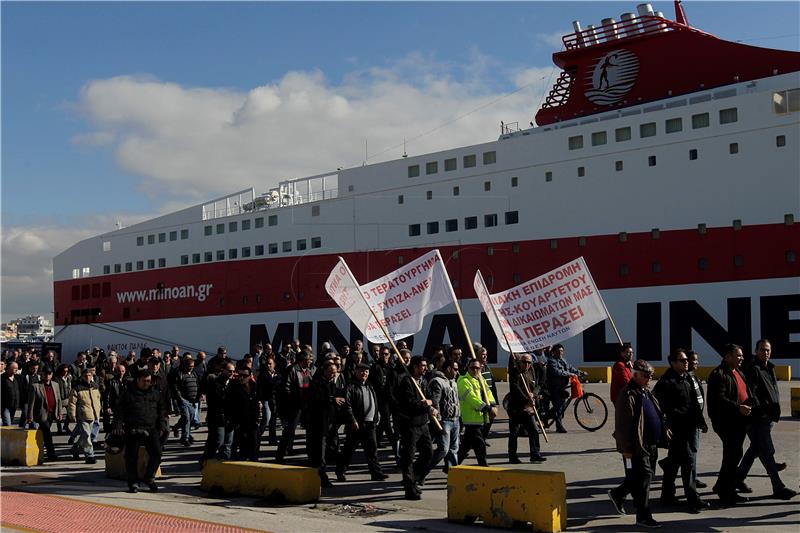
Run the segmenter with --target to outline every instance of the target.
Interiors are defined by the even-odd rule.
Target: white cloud
[[[572,33],[571,29],[570,31],[558,31],[550,33],[537,33],[535,37],[537,40],[546,45],[554,51],[559,51],[563,49],[563,36]]]

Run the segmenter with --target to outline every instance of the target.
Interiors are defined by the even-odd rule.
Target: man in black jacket
[[[206,423],[208,430],[207,440],[205,444],[203,454],[200,460],[201,466],[207,460],[219,457],[224,460],[230,460],[234,433],[226,430],[225,415],[225,395],[236,366],[231,362],[226,362],[220,358],[215,358],[205,377],[204,388],[207,406]]]
[[[0,379],[0,385],[2,389],[2,397],[0,401],[0,406],[2,409],[2,426],[12,426],[16,412],[21,406],[21,398],[22,396],[20,375],[17,373],[18,365],[15,361],[9,362],[5,371]]]
[[[144,446],[148,454],[148,460],[143,480],[148,486],[151,492],[157,492],[158,488],[154,479],[160,463],[162,453],[159,435],[167,432],[165,409],[161,394],[152,388],[152,376],[148,368],[143,368],[138,371],[134,386],[125,389],[115,409],[114,425],[116,434],[125,436],[125,460],[129,491],[133,493],[138,492],[138,452],[140,446]]]
[[[180,429],[180,443],[187,447],[194,441],[191,432],[196,402],[199,400],[199,389],[197,377],[194,371],[194,361],[190,355],[186,355],[181,362],[180,366],[173,375],[172,389],[173,397],[180,410],[180,418],[173,431]]]
[[[737,475],[737,467],[743,455],[743,444],[752,410],[752,395],[739,368],[743,359],[742,347],[729,343],[725,348],[723,362],[709,375],[707,401],[709,414],[713,428],[720,438],[723,446],[722,460],[717,481],[713,489],[724,505],[731,505],[746,502],[747,498],[736,494],[735,487]]]
[[[540,454],[540,446],[538,434],[538,427],[535,420],[534,409],[536,397],[539,389],[534,377],[534,372],[532,368],[532,357],[528,354],[522,354],[516,358],[516,365],[512,367],[508,375],[509,383],[509,391],[506,402],[510,428],[508,446],[509,461],[512,465],[521,463],[517,453],[517,443],[520,429],[524,428],[528,435],[530,454],[530,463],[541,463],[547,459]]]
[[[369,380],[377,396],[380,420],[376,429],[376,440],[379,444],[383,435],[385,435],[389,445],[394,446],[397,437],[392,427],[391,402],[391,392],[388,386],[387,379],[390,372],[391,351],[387,348],[383,346],[380,351],[378,360],[373,363],[370,369]]]
[[[311,363],[311,354],[304,351],[297,355],[297,362],[286,369],[280,397],[278,401],[278,406],[281,410],[281,418],[283,427],[281,437],[276,454],[276,461],[281,464],[287,454],[291,455],[293,450],[296,427],[300,422],[305,410],[313,374],[315,369]]]
[[[685,349],[677,348],[668,355],[670,366],[658,381],[653,392],[659,403],[665,416],[666,425],[672,434],[669,444],[667,457],[658,462],[663,469],[661,505],[677,505],[675,494],[675,480],[680,467],[684,491],[690,512],[695,513],[708,507],[707,503],[702,501],[698,495],[692,473],[695,453],[691,444],[697,429],[703,426],[702,413],[691,381],[688,374],[689,361]]]
[[[778,472],[786,467],[785,463],[777,466],[774,457],[775,450],[771,434],[772,426],[780,420],[780,403],[779,392],[773,364],[770,360],[771,354],[771,344],[769,340],[764,339],[757,341],[755,357],[745,372],[746,378],[751,390],[754,403],[747,432],[751,444],[743,456],[737,472],[737,490],[748,494],[751,490],[744,482],[757,455],[771,479],[774,498],[788,500],[796,496],[797,492],[785,486],[780,477]]]
[[[338,481],[346,481],[345,473],[349,465],[356,447],[361,445],[364,451],[372,481],[382,481],[387,477],[382,471],[377,458],[377,447],[375,429],[380,417],[376,393],[368,382],[370,367],[364,363],[360,363],[355,366],[353,382],[347,386],[347,402],[342,406],[347,428],[346,439],[338,458],[336,468],[336,473]]]
[[[308,404],[309,408],[307,442],[306,442],[309,466],[318,470],[322,488],[329,488],[333,486],[328,477],[326,470],[326,453],[330,429],[336,421],[337,411],[344,403],[344,399],[336,396],[336,379],[338,375],[338,368],[334,361],[329,360],[324,363],[323,370],[315,376],[311,383]]]

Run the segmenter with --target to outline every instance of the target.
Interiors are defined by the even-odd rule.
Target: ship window
[[[472,216],[468,217],[464,217],[464,226],[466,230],[476,229],[478,225],[476,216]]]
[[[251,248],[249,247],[242,247],[241,250],[241,255],[243,258],[250,257],[251,255]]]
[[[454,186],[453,189],[453,196],[459,196],[460,192],[460,187],[458,186]]]
[[[615,138],[616,142],[622,142],[626,141],[631,140],[632,135],[631,134],[631,127],[624,127],[622,128],[617,128],[615,131]]]
[[[741,219],[734,219],[732,223],[733,229],[736,231],[738,231],[742,229],[742,223]]]
[[[312,237],[311,240],[311,248],[313,249],[320,248],[321,246],[321,238],[319,237]]]
[[[91,272],[90,267],[83,267],[82,270],[82,277],[89,277]]]
[[[604,130],[599,132],[594,132],[591,137],[592,141],[592,146],[596,146],[603,145],[607,144],[607,134]]]
[[[727,109],[723,109],[719,111],[719,116],[720,124],[734,123],[738,121],[738,113],[737,108],[729,108]]]
[[[651,265],[651,269],[653,273],[660,273],[661,271],[661,266],[659,262],[653,262]]]
[[[519,218],[518,211],[508,211],[510,212],[505,212],[505,224],[507,225],[516,224],[519,222]]]
[[[773,93],[773,109],[776,114],[784,114],[788,112],[788,106],[787,91],[778,91]]]
[[[792,214],[785,214],[784,217],[784,223],[786,226],[790,226],[794,224],[794,215]]]
[[[471,155],[467,155],[463,157],[463,167],[466,168],[471,168],[476,166],[476,155],[472,154]]]
[[[166,233],[159,233],[158,236],[158,241],[159,243],[163,243],[166,242]]]
[[[292,241],[283,241],[282,244],[282,251],[285,252],[291,252],[292,250]]]
[[[557,239],[550,239],[549,244],[551,250],[556,250],[558,247],[558,243]]]
[[[80,269],[76,268],[72,270],[72,278],[74,279],[78,279],[80,276]]]
[[[788,102],[788,106],[789,112],[795,112],[800,111],[800,89],[793,89],[787,91]]]
[[[487,249],[487,256],[493,256],[494,252],[494,248],[492,246],[488,246]]]
[[[657,165],[657,159],[655,155],[651,155],[649,156],[648,157],[648,166],[652,167]]]
[[[520,251],[520,244],[518,243],[513,243],[512,246],[512,252],[515,253],[519,253]]]
[[[579,237],[578,243],[579,245],[579,247],[586,247],[587,241],[586,237]]]
[[[402,195],[398,195],[397,199],[397,203],[401,205],[404,204],[404,195],[400,194]]]
[[[516,284],[519,284],[521,281],[521,276],[518,274],[513,274],[512,277],[512,282]]]
[[[180,238],[181,240],[185,240],[189,238],[189,230],[187,229],[182,229],[180,233]]]
[[[103,268],[103,274],[106,275],[111,273],[111,266],[109,265],[104,265]]]
[[[225,260],[225,251],[223,250],[218,250],[216,253],[216,260],[220,261]]]
[[[408,178],[412,178],[417,177],[420,175],[420,169],[419,165],[412,165],[408,167]]]
[[[653,228],[651,231],[651,238],[654,240],[658,240],[660,237],[660,229],[658,228]]]
[[[223,223],[221,223],[216,225],[216,233],[219,234],[224,234],[225,230],[225,224]]]
[[[585,168],[584,166],[579,166],[577,169],[577,176],[580,177],[584,177],[586,173]]]
[[[517,187],[518,185],[518,177],[512,177],[511,180],[511,187]]]
[[[196,264],[200,263],[201,257],[200,253],[193,253],[192,256],[192,264]]]
[[[255,228],[263,228],[264,224],[264,218],[262,217],[258,217],[256,218],[255,219]]]
[[[99,283],[93,283],[92,286],[92,298],[99,298],[101,295],[101,287]]]
[[[434,161],[432,162],[427,162],[426,165],[426,175],[429,175],[434,174],[438,172],[438,162]]]
[[[155,244],[155,235],[148,235],[147,240],[148,244],[150,245]]]
[[[451,259],[458,259],[460,256],[460,251],[458,250],[454,250],[451,254]]]
[[[487,192],[491,190],[491,181],[487,181],[485,182],[484,183],[484,191],[488,191]]]
[[[298,251],[302,251],[307,249],[307,240],[305,239],[298,239],[296,242],[296,246]]]
[[[621,160],[617,160],[615,163],[615,170],[618,171],[618,172],[623,170],[623,161]]]
[[[569,150],[583,149],[583,135],[573,136],[568,138],[568,146]]]
[[[397,264],[399,265],[403,265],[405,261],[404,262],[404,257],[401,255],[397,257]]]
[[[552,171],[546,171],[545,174],[545,181],[547,182],[551,182],[553,178],[553,174]]]
[[[180,263],[181,265],[185,265],[189,264],[189,256],[187,255],[181,255],[180,258]]]
[[[692,160],[697,160],[698,156],[698,150],[696,149],[690,149],[689,152],[689,159]]]
[[[144,244],[144,237],[142,236],[137,236],[136,241],[137,246],[143,246]]]
[[[707,230],[707,225],[704,223],[700,223],[702,224],[698,224],[697,229],[699,234],[704,235],[702,234],[706,234]]]
[[[486,165],[492,164],[496,163],[496,151],[489,151],[483,153],[483,164]]]
[[[250,230],[251,226],[251,222],[249,219],[245,219],[241,221],[241,227],[242,231],[245,231]]]
[[[153,259],[148,259],[147,262],[147,269],[151,269],[155,268],[155,260]]]
[[[699,258],[698,261],[698,269],[701,270],[707,270],[709,265],[709,262],[707,258]]]
[[[348,187],[348,192],[353,192],[354,190],[354,186],[353,184],[349,184]]]
[[[264,245],[255,245],[254,249],[255,255],[256,256],[263,256],[264,254]]]
[[[449,219],[445,221],[445,231],[448,232],[453,232],[458,230],[458,223],[457,219]]]
[[[643,138],[655,136],[657,132],[656,123],[652,122],[650,123],[640,124],[640,137]]]
[[[81,299],[89,299],[91,296],[90,292],[91,288],[89,284],[83,284],[81,287]]]
[[[163,268],[166,267],[166,259],[164,258],[159,258],[158,260],[158,264],[159,268]]]
[[[787,250],[785,254],[786,260],[788,263],[792,263],[796,262],[796,252],[793,250]]]
[[[449,158],[451,159],[446,159],[444,162],[444,170],[447,171],[453,171],[457,169],[457,159],[455,158]]]
[[[125,271],[127,272],[131,272],[133,269],[133,263],[131,262],[126,262],[125,265]]]
[[[268,253],[271,254],[277,254],[278,252],[278,244],[276,243],[269,243],[268,248]]]
[[[76,285],[72,286],[72,300],[79,300],[80,298],[80,285]]]
[[[238,228],[238,222],[234,221],[232,221],[231,223],[230,221],[228,228],[229,232],[237,232]]]
[[[460,284],[460,280],[459,279],[455,279],[453,280],[452,281],[452,285],[454,289],[456,289],[458,288]]]
[[[626,242],[628,237],[626,232],[621,232],[618,234],[618,238],[619,242]]]
[[[735,255],[734,258],[734,266],[739,267],[743,266],[743,256],[741,255]]]
[[[410,225],[409,226],[409,236],[413,237],[415,236],[419,236],[421,232],[421,229],[420,224],[412,224]]]
[[[210,225],[206,225],[204,228],[204,234],[205,236],[209,236],[212,235],[213,231],[213,227]]]
[[[428,200],[432,200],[432,192],[433,191],[429,190],[427,191],[426,192],[426,199]]]
[[[237,248],[233,248],[228,250],[228,258],[231,259],[236,259],[238,256],[238,250]]]
[[[729,153],[733,155],[734,154],[738,154],[739,152],[739,147],[738,143],[730,143],[729,148]]]
[[[667,134],[678,132],[682,131],[682,118],[678,117],[677,118],[667,119],[665,123],[665,130]]]
[[[484,215],[484,226],[487,227],[492,227],[497,226],[497,214],[486,214],[488,215]]]
[[[122,265],[120,264],[115,264],[114,267],[114,273],[121,273],[122,271]]]
[[[621,264],[619,268],[619,274],[622,278],[623,277],[627,276],[629,272],[629,268],[627,264]]]
[[[709,127],[710,123],[709,113],[698,114],[692,115],[692,129],[697,129]]]
[[[779,147],[784,147],[786,144],[786,139],[785,135],[780,135],[776,136],[776,146]]]
[[[433,222],[428,222],[427,225],[427,234],[435,234],[439,233],[439,224],[438,220]]]
[[[271,226],[276,226],[278,223],[278,216],[276,215],[269,215],[268,220],[268,225]]]
[[[103,251],[106,252],[111,251],[111,242],[109,241],[103,241],[102,246]]]
[[[316,206],[312,206],[311,213],[311,215],[315,217],[320,215],[320,206],[318,205],[314,205]]]
[[[169,234],[169,241],[176,241],[177,239],[177,231],[170,231]]]
[[[209,262],[213,261],[213,253],[209,251],[205,251],[207,252],[204,252],[204,260],[205,262]]]

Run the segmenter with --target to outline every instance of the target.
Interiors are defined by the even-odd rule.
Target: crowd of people
[[[487,449],[499,402],[509,416],[508,463],[521,464],[518,440],[527,436],[530,463],[547,461],[540,448],[541,418],[553,418],[557,433],[567,432],[562,419],[571,381],[583,374],[564,359],[564,347],[559,344],[531,354],[512,354],[508,361],[509,392],[500,400],[485,348],[478,343],[466,350],[457,346],[440,347],[425,356],[413,355],[402,340],[394,347],[370,344],[371,354],[361,341],[335,347],[325,342],[318,353],[297,339],[274,352],[270,344],[254,345],[251,352],[234,361],[223,346],[208,361],[205,352],[181,352],[180,348],[131,350],[125,357],[98,349],[79,353],[72,364],[61,364],[55,352],[13,350],[3,354],[0,366],[2,424],[42,430],[48,460],[57,460],[52,431],[69,436],[72,459],[95,463],[95,448],[124,448],[129,491],[136,492],[143,482],[151,491],[159,490],[154,478],[170,433],[181,447],[192,447],[204,402],[207,434],[199,464],[211,459],[262,460],[269,458],[281,464],[301,451],[295,447],[299,425],[305,429],[305,454],[308,465],[318,470],[323,488],[332,486],[331,474],[344,483],[355,451],[362,449],[372,481],[386,480],[377,449],[386,448],[400,470],[406,499],[420,499],[426,477],[434,468],[448,469],[465,461],[471,452],[479,466],[488,466]],[[797,494],[782,483],[778,472],[787,466],[775,461],[770,430],[780,417],[779,395],[768,340],[760,340],[754,356],[744,366],[741,346],[729,345],[721,364],[710,374],[707,393],[693,371],[699,364],[698,353],[676,348],[668,357],[670,367],[650,392],[653,367],[644,359],[635,360],[632,346],[623,345],[612,373],[611,398],[616,410],[614,437],[623,459],[625,480],[608,493],[618,513],[624,514],[624,499],[632,496],[638,525],[658,528],[649,507],[649,486],[658,465],[663,471],[661,504],[676,505],[676,477],[680,473],[688,511],[697,513],[709,505],[698,496],[697,457],[702,434],[707,432],[706,413],[724,448],[716,491],[723,504],[741,504],[750,490],[745,481],[756,456],[770,475],[775,497],[789,499]],[[143,479],[138,479],[138,448],[145,447],[149,458]],[[658,462],[658,447],[667,448],[667,456]],[[105,434],[104,444],[97,441],[101,428]],[[746,435],[751,447],[742,450]],[[169,415],[179,418],[170,426]]]

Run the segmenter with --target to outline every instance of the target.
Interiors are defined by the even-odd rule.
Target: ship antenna
[[[687,26],[689,25],[682,4],[681,0],[675,0],[674,3],[675,6],[676,22]]]
[[[406,150],[406,139],[404,136],[403,143],[403,153],[402,157],[405,158],[409,157],[408,156]]]

